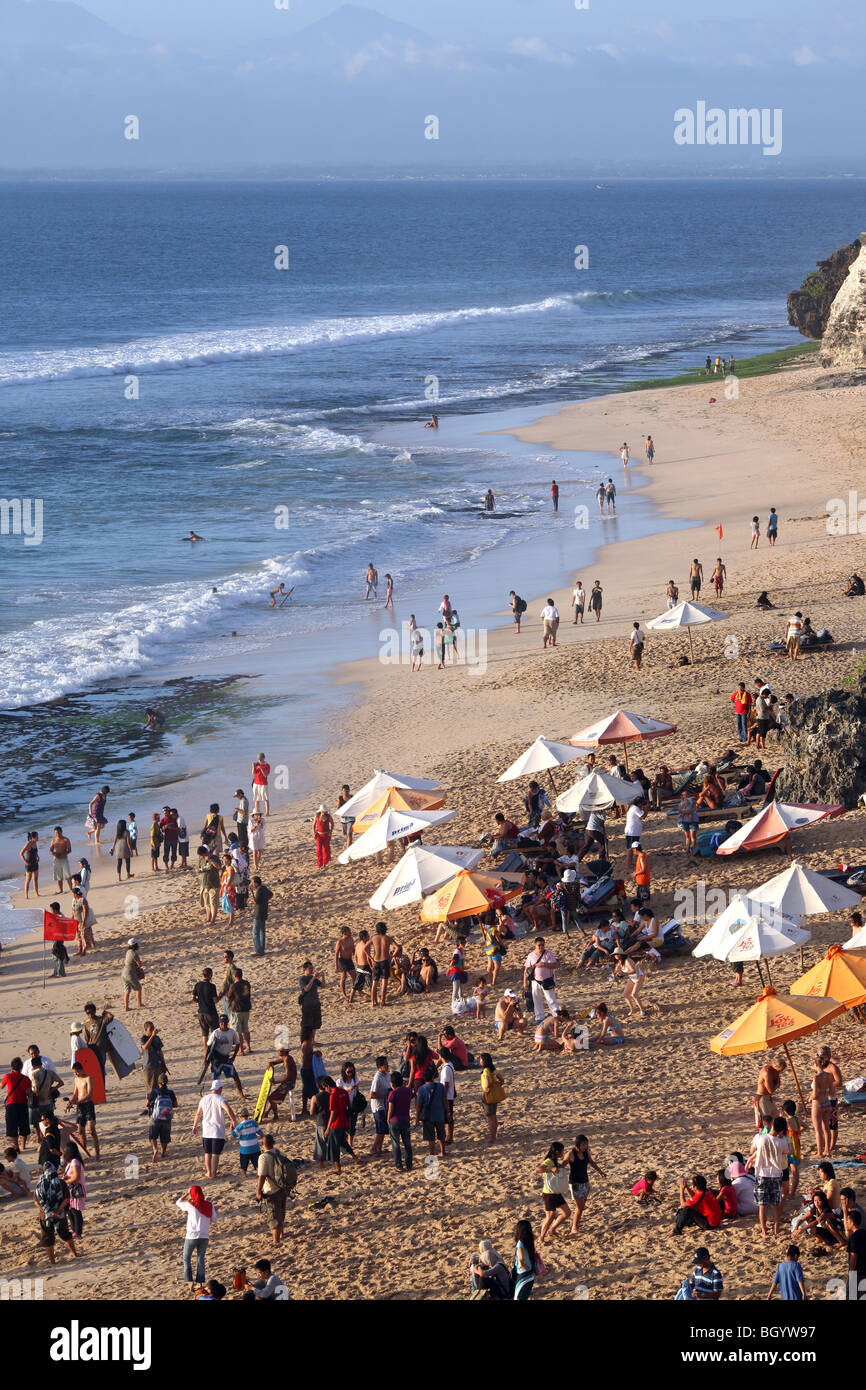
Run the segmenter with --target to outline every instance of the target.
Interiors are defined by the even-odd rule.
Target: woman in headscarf
[[[186,1282],[194,1286],[203,1286],[205,1282],[205,1254],[210,1235],[210,1229],[217,1216],[216,1209],[212,1203],[206,1200],[200,1185],[191,1185],[186,1196],[176,1201],[176,1206],[186,1213],[187,1220],[183,1251],[183,1263]],[[194,1252],[196,1256],[196,1277],[193,1281],[192,1268],[192,1257]]]
[[[314,819],[314,833],[316,852],[316,860],[318,868],[325,868],[331,861],[331,838],[334,827],[334,822],[330,813],[324,805],[320,805]]]
[[[68,1223],[67,1214],[71,1194],[67,1185],[59,1176],[54,1162],[45,1162],[42,1166],[42,1173],[34,1194],[34,1202],[39,1213],[41,1233],[40,1240],[52,1265],[56,1263],[55,1246],[58,1234],[73,1256],[77,1256],[73,1235]]]
[[[494,1301],[510,1300],[510,1276],[504,1261],[489,1239],[484,1239],[479,1242],[479,1254],[470,1263],[472,1298]]]

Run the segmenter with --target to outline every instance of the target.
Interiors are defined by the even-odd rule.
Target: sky
[[[109,170],[128,174],[305,169],[311,172],[536,173],[663,175],[866,173],[860,96],[866,53],[865,0],[727,0],[715,9],[686,0],[576,0],[488,0],[385,0],[380,4],[341,5],[332,0],[43,0],[0,0],[0,170]],[[720,146],[697,135],[674,142],[675,112],[697,110],[715,107],[780,111],[778,138]],[[138,118],[138,139],[127,138],[128,116]],[[439,122],[430,139],[431,115]]]

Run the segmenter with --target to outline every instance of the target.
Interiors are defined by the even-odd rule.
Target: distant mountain
[[[130,38],[77,4],[59,0],[0,0],[0,51],[3,57],[8,57],[10,48],[37,48],[66,49],[72,52],[82,49],[108,54],[119,51],[142,50],[147,46],[140,41]]]

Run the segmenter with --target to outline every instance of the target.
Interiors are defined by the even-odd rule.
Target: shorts
[[[383,979],[387,981],[390,977],[390,961],[375,961],[373,964],[373,980],[376,981]]]
[[[189,840],[179,840],[177,846],[179,857],[186,858],[189,856]]]
[[[249,1023],[250,1011],[236,1012],[230,1010],[230,1027],[239,1034],[243,1035],[249,1032]]]
[[[782,1191],[782,1178],[764,1177],[758,1177],[756,1184],[756,1198],[758,1206],[778,1206],[781,1201]]]
[[[270,1211],[270,1222],[272,1229],[279,1229],[284,1225],[286,1209],[287,1195],[285,1188],[265,1195]]]
[[[216,1015],[207,1016],[199,1014],[198,1019],[199,1025],[201,1029],[203,1037],[207,1037],[215,1030],[219,1028],[219,1021]]]
[[[838,1120],[839,1116],[838,1103],[838,1098],[833,1097],[830,1102],[829,1113],[825,1121],[828,1131],[834,1132],[838,1131]]]
[[[548,1193],[543,1193],[542,1196],[544,1210],[548,1212],[556,1210],[566,1205],[564,1196],[560,1194]]]
[[[60,883],[65,878],[71,878],[71,872],[68,858],[55,857],[53,867],[53,878]]]
[[[217,890],[213,888],[203,887],[200,891],[199,898],[201,906],[211,915],[215,910],[216,904]]]
[[[765,738],[770,728],[770,721],[766,719],[757,719],[755,726],[756,732],[758,736]]]
[[[584,1201],[587,1199],[590,1189],[590,1184],[586,1182],[570,1185],[570,1190],[572,1197],[575,1201],[579,1200]]]
[[[241,1151],[239,1155],[239,1159],[241,1171],[245,1173],[251,1162],[256,1169],[261,1151],[257,1149],[256,1151],[250,1152]]]
[[[91,1100],[85,1100],[77,1103],[76,1108],[76,1120],[81,1127],[87,1123],[95,1124],[96,1115],[94,1102]]]
[[[343,974],[353,971],[354,963],[351,958],[338,958],[337,963],[337,968],[339,973]]]
[[[699,594],[701,587],[701,580],[692,580],[690,583],[690,590],[693,596]]]
[[[387,1113],[387,1107],[383,1105],[380,1109],[376,1110],[373,1115],[374,1121],[375,1132],[377,1136],[384,1136],[388,1134]]]
[[[227,1060],[214,1058],[212,1062],[211,1071],[212,1079],[229,1078],[237,1079],[237,1072],[233,1064]]]
[[[47,1222],[40,1217],[40,1224],[42,1232],[40,1242],[44,1248],[53,1248],[56,1242],[56,1238],[59,1234],[60,1239],[65,1242],[73,1239],[66,1215],[56,1220]]]
[[[30,1125],[28,1121],[28,1105],[25,1103],[7,1104],[5,1108],[6,1124],[6,1137],[16,1140],[18,1136],[27,1137],[30,1132]]]
[[[625,838],[626,847],[630,848],[640,843],[640,835],[626,835]]]
[[[259,802],[268,800],[268,788],[267,784],[261,784],[255,783],[253,786],[253,792],[254,804],[258,804]]]
[[[171,1139],[171,1120],[159,1120],[157,1121],[152,1121],[149,1126],[149,1139],[167,1146]]]
[[[222,1138],[202,1138],[203,1152],[209,1155],[218,1155],[222,1153],[226,1142],[224,1137]]]
[[[424,1140],[428,1142],[432,1142],[437,1139],[444,1143],[445,1139],[445,1123],[436,1121],[432,1122],[424,1121],[422,1124],[422,1135]]]
[[[643,643],[637,643],[633,645],[631,653],[633,659],[641,659],[645,647]]]
[[[501,964],[503,958],[501,952],[495,951],[488,956],[488,963],[495,964]]]
[[[359,992],[372,984],[372,979],[371,972],[365,969],[363,970],[357,969],[352,988],[354,992]]]

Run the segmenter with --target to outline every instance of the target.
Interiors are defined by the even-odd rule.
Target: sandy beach
[[[571,625],[569,575],[551,592],[563,613],[556,650],[542,650],[539,612],[547,594],[533,595],[520,636],[508,624],[487,634],[487,669],[392,666],[370,661],[342,668],[359,695],[310,764],[316,792],[269,822],[262,877],[274,891],[265,958],[252,955],[249,911],[229,930],[203,926],[194,874],[151,877],[146,853],[137,858],[133,882],[116,887],[107,854],[93,861],[97,951],[41,987],[41,940],[27,935],[3,951],[0,985],[3,1065],[34,1041],[58,1063],[69,1093],[69,1028],[88,999],[117,1011],[136,1038],[146,1018],[158,1025],[180,1107],[167,1160],[151,1166],[142,1074],[108,1079],[108,1103],[98,1110],[103,1159],[90,1165],[81,1261],[61,1250],[52,1270],[38,1248],[35,1207],[22,1201],[0,1203],[0,1247],[4,1277],[44,1276],[46,1299],[172,1299],[185,1296],[180,1261],[184,1222],[173,1201],[204,1173],[200,1142],[190,1136],[202,1045],[190,993],[205,964],[220,978],[223,948],[231,946],[251,983],[253,1056],[238,1061],[251,1110],[278,1029],[298,1038],[297,978],[308,955],[328,976],[320,1043],[330,1074],[351,1058],[366,1092],[380,1051],[397,1063],[409,1027],[435,1038],[450,1018],[446,946],[432,948],[442,976],[433,994],[390,1000],[385,1012],[341,1003],[332,952],[341,925],[373,928],[369,898],[388,870],[369,862],[317,872],[310,819],[320,799],[332,808],[342,782],[356,789],[376,767],[441,779],[457,817],[429,841],[476,844],[498,808],[517,818],[525,782],[496,786],[496,776],[539,734],[563,739],[616,707],[676,721],[677,734],[630,752],[632,767],[680,766],[736,746],[730,691],[761,676],[797,697],[839,686],[866,644],[866,601],[842,598],[843,583],[863,559],[860,536],[827,534],[827,504],[858,486],[862,396],[857,389],[815,390],[821,370],[807,365],[740,382],[738,399],[727,400],[722,382],[627,393],[566,407],[519,434],[544,448],[609,450],[611,477],[621,483],[620,444],[627,440],[661,516],[694,522],[693,528],[605,546],[584,587],[599,578],[606,593],[602,621]],[[643,991],[647,1018],[631,1022],[606,976],[575,972],[585,941],[548,935],[558,959],[559,1001],[575,1013],[605,998],[625,1022],[626,1046],[569,1056],[533,1055],[530,1036],[496,1041],[490,1020],[457,1025],[472,1051],[491,1050],[508,1092],[497,1146],[487,1147],[478,1071],[459,1074],[454,1147],[440,1163],[396,1174],[389,1157],[371,1159],[372,1119],[356,1135],[361,1162],[339,1175],[305,1165],[274,1266],[296,1299],[451,1299],[468,1294],[467,1261],[485,1236],[510,1260],[514,1220],[529,1215],[537,1233],[543,1212],[535,1169],[552,1141],[586,1133],[606,1179],[595,1176],[579,1236],[556,1237],[544,1251],[550,1274],[535,1285],[535,1298],[671,1299],[699,1241],[671,1236],[679,1177],[702,1171],[712,1181],[731,1149],[747,1150],[753,1131],[751,1097],[762,1057],[719,1058],[707,1043],[758,994],[757,972],[747,965],[743,990],[732,989],[729,969],[683,956],[651,970]],[[643,840],[651,859],[655,915],[669,917],[676,891],[701,879],[728,892],[757,886],[783,867],[779,852],[692,864],[672,818],[651,812]],[[230,1285],[233,1269],[270,1254],[268,1227],[229,1142],[219,1179],[204,1186],[218,1211],[207,1271]],[[729,576],[721,607],[731,618],[694,631],[695,664],[679,667],[687,636],[649,632],[642,671],[628,662],[627,632],[662,611],[669,577],[686,597],[689,561],[699,556],[706,576],[702,599],[712,605],[710,574],[720,554]],[[707,1242],[726,1281],[726,1299],[764,1296],[788,1235],[761,1242],[753,1217],[727,1224]],[[813,869],[866,859],[866,813],[858,811],[799,832],[793,848]],[[834,634],[835,647],[791,663],[768,650],[794,607]],[[866,1072],[866,1033],[845,1015],[821,1032],[847,1078]],[[120,976],[124,942],[134,931],[147,970],[142,1013],[123,1015]],[[810,919],[806,966],[848,935],[844,914]],[[224,769],[224,810],[259,747],[255,728],[237,729],[237,765]],[[273,1132],[289,1157],[312,1157],[312,1122],[290,1124],[287,1107]],[[387,914],[388,929],[412,951],[433,938],[411,908]],[[827,1279],[844,1272],[844,1255],[819,1260],[803,1250],[810,1296],[824,1298]],[[778,545],[749,550],[749,521],[774,505],[780,516]],[[663,1204],[639,1210],[629,1192],[647,1166],[659,1171]],[[866,1149],[864,1119],[842,1109],[839,1156]],[[499,984],[518,988],[525,951],[513,944]],[[811,1077],[812,1038],[791,1048],[804,1085]],[[779,989],[801,972],[796,952],[773,965]],[[621,821],[612,834],[616,876],[626,877]],[[474,940],[467,955],[470,981],[483,973],[481,946]],[[805,1187],[814,1140],[803,1114]],[[645,470],[642,439],[655,437],[655,463]],[[754,601],[766,588],[778,611],[760,613]],[[83,828],[73,832],[73,858],[87,852]],[[772,768],[784,761],[781,744],[763,755]],[[269,751],[274,763],[291,760],[287,747]],[[187,810],[194,853],[199,820]],[[44,880],[40,906],[54,896]]]

